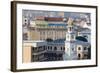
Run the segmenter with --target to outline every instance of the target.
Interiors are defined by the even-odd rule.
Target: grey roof
[[[79,41],[81,40],[77,40],[69,42],[77,45],[89,46],[91,44],[89,42]],[[68,42],[70,41],[66,41],[64,42]]]
[[[92,31],[88,28],[82,28],[81,26],[73,25],[73,26],[76,31],[85,32],[90,32]]]
[[[88,28],[83,28],[81,32],[84,33],[91,33],[91,30]]]
[[[90,45],[90,43],[82,41],[76,40],[75,43],[77,45],[85,45],[86,46]]]
[[[64,45],[65,43],[66,42],[70,42],[68,41],[65,41],[65,39],[59,39],[57,40],[56,40],[52,42],[49,42],[46,44],[51,45]],[[77,39],[74,41],[70,41],[71,42],[69,43],[73,43],[77,45],[79,44],[80,45],[86,45],[84,46],[89,45],[91,44],[86,41],[78,40]]]
[[[64,45],[65,41],[65,39],[58,39],[56,40],[55,40],[51,42],[47,42],[47,44],[52,45]]]
[[[76,40],[87,42],[88,42],[88,41],[85,37],[79,36],[78,37],[77,35]]]

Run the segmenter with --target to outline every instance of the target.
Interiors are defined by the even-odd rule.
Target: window
[[[72,48],[72,51],[74,51],[74,48]]]
[[[62,51],[62,46],[61,49]]]
[[[84,47],[84,51],[85,50],[88,48]]]
[[[69,27],[69,31],[72,31],[72,29],[73,28]]]
[[[43,49],[46,50],[46,48],[47,47],[43,46]]]
[[[54,47],[54,50],[57,50],[57,47]]]
[[[32,52],[33,52],[35,48],[33,46],[32,48]]]
[[[27,40],[28,38],[28,37],[27,33],[24,33],[23,36],[23,40]]]
[[[78,50],[81,50],[81,47],[78,47]]]
[[[44,30],[43,35],[45,35],[45,31]]]
[[[50,48],[52,51],[52,46]]]
[[[74,39],[74,35],[71,35],[71,38]]]
[[[45,46],[45,50],[47,50],[47,46]]]
[[[27,23],[24,24],[27,25]]]
[[[48,45],[48,51],[50,47]]]
[[[40,35],[42,35],[42,32],[40,30]]]
[[[84,54],[84,57],[87,57],[87,54]]]
[[[46,32],[49,34],[47,35],[50,35],[50,31]]]
[[[27,21],[25,18],[25,23]]]
[[[65,50],[65,47],[63,47],[63,50]]]
[[[79,60],[81,56],[79,53],[78,56]]]
[[[38,48],[36,47],[32,47],[32,52],[37,52],[38,50]]]

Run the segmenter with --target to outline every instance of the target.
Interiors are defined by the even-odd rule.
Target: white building
[[[82,36],[78,36],[77,33],[77,32],[74,27],[73,24],[69,24],[67,28],[68,30],[66,33],[66,38],[65,45],[65,49],[64,60],[69,60],[82,59],[87,59],[89,54],[88,53],[90,50],[90,42],[89,44],[90,40],[89,39],[89,43],[88,41],[84,36],[83,37],[84,33],[82,33],[83,31],[79,33],[79,35],[80,35]],[[87,32],[86,34],[85,32],[86,36],[88,36]],[[90,34],[88,35],[90,36]],[[89,31],[89,33],[90,33],[90,32]],[[89,38],[90,38],[91,37],[89,37]]]
[[[76,46],[75,42],[76,38],[75,40],[76,36],[76,32],[72,24],[69,24],[67,27],[68,31],[67,29],[66,35],[65,46],[65,52],[64,59],[66,60],[69,59],[67,60],[72,59],[77,59]]]
[[[88,28],[83,28],[82,30],[82,27],[80,32],[78,32],[78,36],[82,36],[86,38],[90,44],[91,42],[91,30]]]

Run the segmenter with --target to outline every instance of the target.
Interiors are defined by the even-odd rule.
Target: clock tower
[[[76,45],[75,44],[76,32],[74,28],[73,21],[70,17],[67,23],[68,24],[67,29],[66,35],[65,46],[65,56],[66,54],[65,59],[70,59],[68,60],[73,59],[75,58],[74,55],[75,57]]]

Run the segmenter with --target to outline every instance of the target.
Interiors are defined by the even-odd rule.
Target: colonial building
[[[66,37],[65,33],[66,34],[67,27],[67,23],[62,20],[65,18],[50,17],[52,18],[48,17],[47,17],[43,19],[41,18],[40,20],[39,18],[33,21],[30,21],[30,22],[27,27],[28,28],[23,28],[23,30],[27,30],[28,31],[23,31],[23,36],[24,34],[23,39],[32,40],[40,40],[53,39],[51,40],[62,39]]]
[[[76,32],[72,23],[69,23],[67,27],[68,31],[67,29],[66,34],[65,47],[65,56],[66,54],[65,60],[68,59],[77,59],[77,55],[75,54],[77,54],[76,49],[76,44],[75,43],[77,34],[76,36]]]
[[[57,40],[49,42],[47,42],[47,44],[48,48],[46,54],[45,52],[45,57],[47,57],[47,61],[59,61],[63,60],[63,56],[65,52],[65,49],[64,40],[60,39],[62,40]]]
[[[82,33],[77,34],[78,31],[76,31],[72,23],[70,23],[70,25],[69,23],[67,27],[68,31],[67,30],[66,35],[65,48],[65,53],[64,58],[65,60],[69,60],[82,59],[88,59],[89,57],[87,56],[89,56],[88,52],[90,51],[90,42],[88,42],[88,39],[83,36],[85,34],[81,32],[85,31],[84,30],[84,29],[80,32]],[[87,32],[85,32],[86,36],[88,36],[88,33],[89,33],[90,36],[90,32]],[[83,35],[80,35],[81,34]]]

